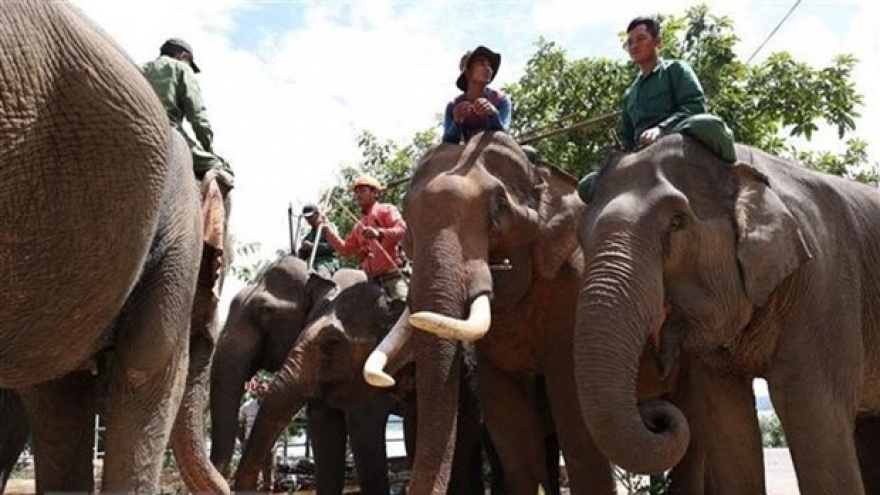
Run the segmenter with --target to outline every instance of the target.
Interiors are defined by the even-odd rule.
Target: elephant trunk
[[[599,245],[584,245],[587,265],[581,288],[574,341],[576,381],[582,413],[593,437],[601,450],[612,462],[632,472],[654,474],[670,468],[682,458],[689,442],[689,433],[686,421],[680,411],[665,401],[652,401],[638,408],[636,386],[640,356],[649,337],[659,331],[665,318],[662,271],[659,256],[651,246],[640,246],[626,230],[615,228],[613,234],[592,236]]]
[[[462,355],[460,343],[421,331],[412,334],[416,365],[417,409],[418,418],[416,452],[409,492],[418,494],[447,493],[455,444]],[[476,237],[467,241],[480,245],[463,245],[455,232],[442,230],[427,242],[414,242],[413,263],[415,267],[411,288],[411,305],[414,312],[430,312],[457,319],[465,316],[470,300],[481,294],[491,293],[491,275],[486,261],[488,247],[484,238]]]
[[[320,369],[321,351],[309,345],[293,349],[282,367],[276,374],[267,393],[260,402],[260,407],[249,436],[246,440],[244,450],[235,476],[234,487],[235,491],[253,491],[257,489],[258,474],[267,461],[271,461],[273,448],[279,436],[289,424],[294,416],[314,394],[318,386],[318,376]],[[309,335],[302,335],[300,340],[308,339]],[[320,330],[322,326],[319,321],[316,325]]]
[[[195,329],[190,348],[190,358],[184,397],[175,419],[171,437],[172,448],[183,480],[190,492],[195,493],[229,494],[230,490],[228,484],[224,478],[214,467],[207,456],[204,419],[207,402],[210,363],[214,347],[214,338],[207,332],[202,332]]]
[[[227,478],[230,474],[230,462],[233,454],[238,426],[238,411],[246,381],[253,375],[254,361],[259,343],[256,338],[246,339],[247,333],[234,322],[228,322],[219,340],[212,365],[210,386],[211,446],[211,462]]]

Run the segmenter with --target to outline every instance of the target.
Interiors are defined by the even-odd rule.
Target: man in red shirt
[[[351,184],[350,188],[360,206],[362,216],[344,240],[329,226],[323,214],[319,220],[327,230],[326,237],[340,256],[348,256],[357,255],[362,269],[370,280],[380,285],[392,299],[406,300],[408,289],[407,281],[401,269],[403,262],[400,255],[399,244],[404,236],[407,227],[398,209],[394,205],[377,202],[384,186],[373,177],[364,175],[358,178]]]

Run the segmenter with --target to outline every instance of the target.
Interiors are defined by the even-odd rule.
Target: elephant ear
[[[538,176],[543,180],[536,185],[535,192],[538,200],[539,232],[531,249],[535,270],[538,275],[547,279],[555,278],[560,268],[578,248],[577,227],[578,220],[585,207],[576,194],[577,181],[552,165],[545,163],[541,163],[536,166]]]
[[[305,287],[305,293],[309,306],[307,313],[306,322],[310,323],[316,320],[329,306],[334,294],[337,289],[337,285],[334,281],[323,276],[315,272],[310,272]]]
[[[746,293],[752,302],[758,306],[763,306],[776,287],[812,256],[804,240],[797,221],[776,193],[771,189],[768,177],[754,165],[740,162],[733,166],[733,173],[739,187],[735,202],[735,219],[738,229],[737,256]]]

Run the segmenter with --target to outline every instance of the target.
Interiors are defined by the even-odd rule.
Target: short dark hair
[[[656,19],[652,17],[643,16],[639,16],[630,21],[625,31],[628,33],[640,25],[644,25],[649,33],[655,38],[659,36],[661,31],[660,26]]]

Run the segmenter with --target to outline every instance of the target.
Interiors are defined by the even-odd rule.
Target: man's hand
[[[654,127],[646,130],[640,135],[639,139],[639,143],[640,147],[644,147],[654,143],[659,137],[663,135],[663,130],[658,127]]]
[[[461,124],[467,116],[472,114],[475,110],[474,106],[468,101],[462,101],[453,106],[453,119],[456,124]]]
[[[362,231],[364,238],[369,240],[378,239],[380,238],[380,233],[377,228],[371,227],[365,227]]]
[[[301,248],[305,250],[310,252],[313,248],[314,244],[311,241],[305,240],[302,243]]]
[[[475,111],[478,115],[485,116],[495,116],[498,112],[497,108],[486,98],[478,98],[474,103],[474,107]]]

